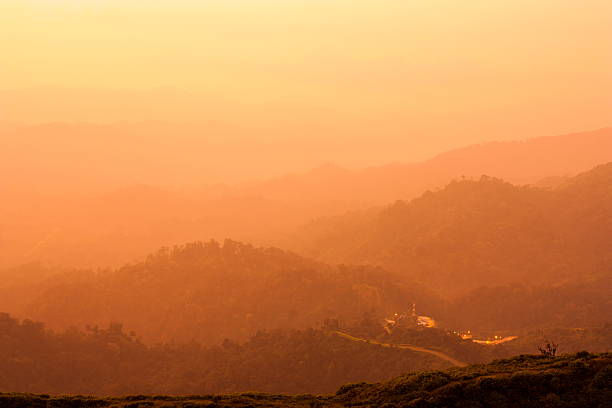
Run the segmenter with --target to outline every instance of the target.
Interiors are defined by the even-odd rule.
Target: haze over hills
[[[53,123],[27,126],[3,125],[0,129],[3,144],[1,170],[12,176],[4,181],[6,191],[52,193],[101,193],[134,185],[149,185],[179,190],[192,189],[214,196],[225,190],[214,187],[223,183],[236,195],[254,195],[285,200],[313,196],[315,201],[346,200],[353,202],[380,203],[420,193],[457,177],[490,174],[518,184],[532,183],[546,177],[572,175],[611,160],[612,128],[554,136],[537,137],[523,140],[517,134],[514,140],[488,142],[442,152],[430,159],[415,161],[411,150],[397,151],[398,161],[392,164],[376,161],[357,161],[347,170],[333,164],[315,168],[323,156],[321,150],[346,148],[357,142],[347,138],[344,145],[329,141],[313,133],[311,146],[288,145],[276,136],[245,140],[226,134],[234,125],[213,120],[200,124],[174,124],[159,122],[120,123],[105,125],[82,123]],[[339,156],[335,151],[322,161],[333,163]],[[357,185],[362,187],[356,198],[348,194]],[[292,168],[293,174],[277,177]],[[396,178],[394,184],[389,176]]]
[[[261,249],[232,241],[189,244],[153,254],[144,261],[107,271],[55,271],[35,265],[4,273],[8,275],[39,276],[28,280],[3,282],[0,307],[21,317],[36,318],[56,329],[120,321],[148,341],[197,340],[211,345],[226,338],[245,339],[260,329],[300,329],[319,325],[329,317],[351,322],[370,312],[378,319],[409,308],[412,303],[448,327],[456,329],[479,328],[487,333],[502,330],[524,331],[544,327],[600,326],[609,323],[612,262],[608,239],[612,235],[611,198],[612,164],[605,164],[570,179],[554,190],[515,185],[486,176],[477,181],[454,181],[440,191],[429,192],[409,202],[398,202],[386,208],[318,221],[296,232],[295,244],[302,251],[336,266],[331,266],[277,249]],[[564,301],[570,293],[575,302]],[[373,266],[350,266],[362,263]]]
[[[452,179],[490,174],[514,183],[535,183],[546,177],[571,175],[612,159],[612,129],[512,142],[488,143],[448,152],[424,162],[411,164],[395,164],[358,170],[350,170],[329,164],[305,173],[233,185],[192,188],[210,177],[206,168],[210,163],[198,159],[202,151],[189,151],[189,139],[198,136],[189,132],[169,143],[167,137],[174,129],[166,126],[153,127],[151,136],[135,125],[98,126],[82,125],[49,125],[29,128],[6,139],[0,169],[11,176],[4,188],[9,199],[0,203],[1,230],[0,241],[4,251],[0,266],[6,267],[34,261],[80,267],[117,266],[140,257],[160,246],[198,240],[231,238],[260,244],[284,246],[286,236],[296,227],[318,217],[332,215],[416,197],[426,190],[442,186]],[[174,182],[191,188],[167,187],[141,183],[153,181],[161,184]],[[77,195],[62,191],[68,186],[87,185]],[[22,185],[22,190],[36,182],[42,187],[20,192],[11,190],[10,186]],[[94,135],[98,142],[95,149],[85,143],[85,137]],[[242,160],[239,151],[225,152],[234,160]],[[243,154],[251,156],[253,149],[242,145]],[[142,153],[142,148],[155,144],[155,149]],[[113,185],[106,191],[91,191]],[[217,157],[229,157],[221,152],[217,152]]]
[[[515,184],[531,184],[551,176],[573,175],[612,160],[612,128],[605,128],[594,131],[536,138],[520,141],[490,142],[449,151],[422,162],[406,164],[398,163],[352,171],[347,171],[334,166],[325,166],[306,174],[290,176],[266,182],[254,183],[252,187],[247,187],[246,191],[264,195],[268,198],[347,202],[351,203],[347,210],[355,209],[359,205],[378,205],[401,199],[411,199],[429,189],[443,186],[450,180],[462,177],[478,177],[485,174],[494,176]]]
[[[333,263],[362,263],[381,266],[390,271],[410,277],[446,295],[457,295],[484,285],[560,283],[609,276],[612,270],[612,260],[609,243],[612,232],[612,163],[608,163],[570,179],[554,190],[512,185],[499,179],[484,176],[478,180],[454,181],[441,190],[429,192],[411,201],[400,201],[379,210],[320,219],[295,232],[293,250]]]
[[[612,285],[612,2],[601,0],[562,1],[234,0],[0,0],[0,408],[146,408],[365,407],[390,408],[612,408]]]
[[[452,361],[481,362],[535,350],[549,335],[562,342],[565,351],[609,351],[612,279],[609,239],[612,234],[612,163],[602,164],[571,177],[581,167],[610,154],[611,129],[528,141],[486,144],[449,152],[422,163],[391,165],[354,171],[328,164],[308,172],[264,181],[194,190],[134,185],[107,192],[83,193],[68,200],[61,191],[54,198],[41,194],[3,204],[3,263],[30,263],[0,270],[0,309],[23,319],[35,319],[45,323],[18,322],[7,316],[0,323],[7,370],[0,382],[16,390],[67,392],[228,392],[255,389],[273,392],[327,392],[347,381],[388,379],[407,370],[443,368],[448,362],[430,356],[442,353]],[[396,313],[406,313],[414,304],[441,327],[388,328],[383,323]],[[258,244],[272,242],[306,256],[273,248],[260,248],[230,240],[198,242],[203,237],[228,235]],[[501,346],[480,345],[458,335],[467,331],[488,340],[498,335],[519,338]],[[75,377],[57,368],[58,356],[84,375]],[[498,171],[516,184],[482,175],[480,171]],[[75,265],[110,265],[121,267],[92,270],[70,268]],[[140,255],[161,244],[165,247],[142,260]],[[102,376],[87,376],[92,366],[102,371]],[[589,159],[571,160],[572,153]]]

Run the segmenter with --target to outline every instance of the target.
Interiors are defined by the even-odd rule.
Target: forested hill
[[[527,284],[555,284],[608,276],[612,270],[612,253],[609,246],[612,235],[612,162],[568,180],[556,189],[545,189],[526,186],[516,186],[498,179],[484,176],[477,181],[467,180],[453,181],[441,190],[426,193],[410,202],[399,201],[383,209],[317,220],[295,233],[293,248],[302,253],[329,262],[347,262],[377,265],[415,279],[448,295],[458,295],[484,285],[492,286],[520,282]]]
[[[111,271],[95,272],[80,271],[55,276],[36,286],[6,287],[1,291],[0,309],[21,316],[43,321],[53,328],[82,327],[88,324],[104,325],[114,321],[123,323],[127,330],[134,330],[148,342],[196,340],[208,344],[216,344],[226,339],[243,340],[262,329],[319,327],[326,318],[337,318],[348,321],[360,318],[366,313],[381,315],[408,309],[413,301],[435,313],[437,301],[422,288],[374,267],[330,266],[274,248],[258,248],[228,240],[222,245],[216,242],[194,243],[158,251],[145,261]]]
[[[396,408],[403,407],[438,408],[467,407],[514,407],[518,408],[561,407],[578,407],[608,408],[612,399],[612,353],[597,354],[581,353],[554,358],[524,355],[506,360],[499,360],[487,365],[478,365],[439,371],[412,372],[386,382],[372,384],[362,383],[344,385],[333,395],[316,396],[310,395],[287,396],[251,393],[245,394],[189,396],[176,397],[164,395],[96,398],[79,396],[75,397],[52,397],[48,395],[0,394],[0,403],[11,408],[33,407],[66,408],[91,406],[102,407],[268,407],[348,407],[352,406]]]

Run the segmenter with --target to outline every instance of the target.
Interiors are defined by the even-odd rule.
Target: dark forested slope
[[[328,330],[316,329],[259,332],[244,342],[225,341],[213,346],[205,346],[200,343],[145,345],[133,334],[127,334],[119,324],[113,324],[105,328],[92,327],[83,331],[75,329],[54,332],[47,329],[40,323],[28,320],[20,321],[0,313],[0,392],[82,393],[99,395],[141,393],[159,393],[178,394],[243,392],[248,391],[283,393],[313,393],[332,392],[346,382],[386,380],[409,371],[450,367],[449,363],[429,354],[406,350],[386,348],[365,343],[348,341]]]
[[[543,334],[549,335],[559,342],[564,352],[575,352],[580,350],[607,351],[612,343],[612,326],[580,332],[570,330],[535,333],[499,346],[488,346],[475,343],[443,330],[421,328],[397,330],[390,334],[384,331],[380,325],[374,328],[366,318],[356,325],[339,327],[331,324],[318,329],[294,330],[279,330],[257,333],[244,342],[224,341],[218,345],[206,346],[199,343],[146,345],[133,333],[127,334],[119,324],[112,324],[106,328],[92,327],[85,330],[50,331],[41,323],[25,320],[21,321],[0,313],[0,392],[76,393],[101,395],[226,393],[252,391],[278,393],[330,393],[347,382],[385,381],[399,375],[420,370],[442,369],[467,363],[480,363],[524,353],[533,353],[541,344]],[[405,348],[406,342],[415,348]]]

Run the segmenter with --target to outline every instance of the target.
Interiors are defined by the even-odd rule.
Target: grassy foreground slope
[[[194,407],[344,407],[352,406],[393,408],[398,407],[579,407],[591,407],[604,408],[612,406],[612,353],[594,354],[582,352],[575,354],[552,358],[540,356],[524,355],[483,365],[475,365],[443,371],[430,371],[409,373],[387,382],[371,384],[351,384],[341,387],[335,395],[321,396],[304,395],[290,396],[248,393],[227,395],[181,396],[134,396],[99,398],[76,396],[59,396],[20,394],[0,394],[0,406],[9,408],[38,407]]]

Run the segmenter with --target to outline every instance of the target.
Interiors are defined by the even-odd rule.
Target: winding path
[[[449,362],[456,366],[460,367],[464,367],[468,365],[467,363],[458,360],[453,358],[442,352],[437,351],[424,348],[407,344],[393,344],[383,343],[373,340],[369,340],[355,337],[343,332],[339,331],[333,331],[333,333],[352,341],[362,342],[371,344],[375,344],[380,346],[392,348],[406,349],[414,351],[428,353],[434,355],[439,358]]]

